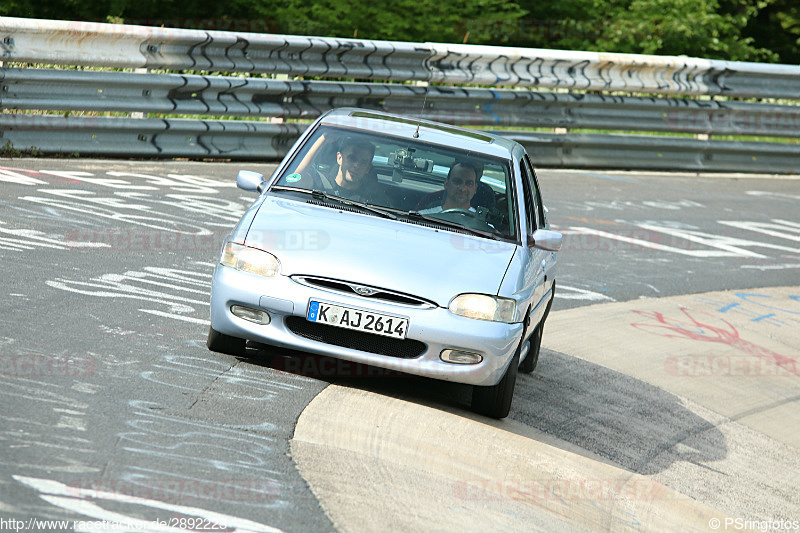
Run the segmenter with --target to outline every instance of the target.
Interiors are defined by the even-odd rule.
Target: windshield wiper
[[[392,212],[379,206],[345,198],[337,195],[332,195],[317,189],[310,189],[280,185],[276,185],[269,190],[275,190],[297,192],[311,195],[313,199],[322,200],[328,200],[355,207],[362,209],[382,217],[394,220],[398,220],[398,216]],[[504,240],[504,236],[498,231],[489,231],[472,228],[447,220],[422,214],[417,211],[410,211],[403,213],[407,218],[424,220],[428,222],[463,231],[479,236],[496,240]]]
[[[497,240],[504,240],[502,234],[496,230],[494,232],[468,227],[455,222],[434,217],[423,214],[417,211],[410,211],[406,213],[406,217],[413,219],[420,219],[429,222],[442,225],[451,228],[468,232],[475,235]]]
[[[378,206],[354,200],[349,199],[336,195],[332,195],[320,190],[314,189],[308,189],[279,185],[274,187],[270,190],[282,190],[310,194],[314,199],[321,200],[331,200],[346,205],[359,208],[379,216],[397,221],[397,216],[393,213]]]

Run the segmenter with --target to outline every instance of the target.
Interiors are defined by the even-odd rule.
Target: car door
[[[534,170],[526,153],[520,160],[520,172],[522,184],[522,201],[525,218],[526,247],[524,253],[529,254],[526,262],[530,267],[529,278],[533,281],[530,323],[533,327],[540,321],[544,314],[546,304],[545,297],[549,289],[547,273],[548,260],[552,253],[537,248],[533,246],[532,236],[537,229],[545,229],[546,222]]]
[[[551,230],[547,218],[547,211],[542,199],[541,192],[536,174],[527,154],[524,157],[530,170],[530,174],[532,178],[532,182],[534,193],[535,208],[537,213],[537,229],[544,229]],[[552,251],[539,250],[540,254],[544,261],[543,265],[544,273],[543,297],[546,303],[552,296],[550,293],[554,286],[556,269],[556,261],[557,253]]]

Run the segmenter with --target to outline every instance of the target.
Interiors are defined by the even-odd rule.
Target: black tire
[[[538,362],[541,346],[543,327],[543,320],[535,329],[529,340],[530,345],[528,353],[526,357],[519,366],[519,372],[526,374],[532,373],[535,369]]]
[[[498,384],[491,386],[473,386],[471,405],[472,410],[477,413],[493,418],[500,419],[508,416],[513,397],[519,363],[519,357],[522,344],[519,345],[503,377]]]
[[[524,361],[520,364],[519,371],[522,373],[529,374],[533,372],[537,366],[540,352],[544,326],[554,301],[555,289],[555,281],[552,288],[553,294],[546,307],[544,315],[534,331],[530,339],[530,344],[529,352]]]
[[[209,330],[207,340],[207,347],[209,350],[235,356],[243,356],[245,353],[246,340],[224,334],[217,331],[210,327]]]

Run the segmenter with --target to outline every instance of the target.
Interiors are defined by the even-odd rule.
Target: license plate
[[[307,320],[328,325],[365,332],[401,339],[405,339],[408,327],[408,319],[400,317],[376,313],[369,311],[315,301],[310,301],[307,316]]]

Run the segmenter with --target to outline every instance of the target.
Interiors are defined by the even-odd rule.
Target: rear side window
[[[523,159],[531,181],[531,188],[533,200],[537,216],[537,228],[544,228],[546,225],[546,220],[544,208],[541,198],[540,190],[537,181],[535,172],[527,154],[526,154]]]
[[[537,191],[535,185],[535,181],[532,174],[532,169],[526,159],[528,158],[523,158],[520,162],[521,176],[526,223],[525,232],[530,235],[535,232],[538,226],[538,220]]]

